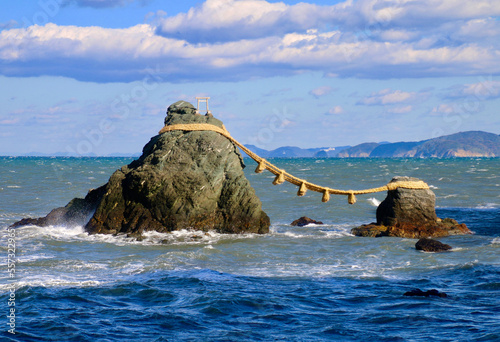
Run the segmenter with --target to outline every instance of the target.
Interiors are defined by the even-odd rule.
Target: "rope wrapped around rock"
[[[214,131],[224,136],[246,153],[249,157],[256,161],[258,165],[255,172],[260,173],[267,170],[277,176],[273,182],[274,186],[275,185],[284,183],[286,181],[295,185],[299,186],[297,196],[304,196],[307,190],[323,193],[322,202],[329,202],[330,194],[337,195],[348,195],[348,204],[353,204],[357,201],[355,195],[366,194],[394,190],[398,188],[415,189],[429,189],[429,187],[424,181],[402,181],[392,182],[380,187],[361,190],[342,190],[325,187],[320,186],[294,176],[279,168],[251,151],[231,136],[224,126],[222,128],[211,124],[198,123],[196,124],[177,124],[163,127],[159,132],[159,134],[177,130],[184,131]]]

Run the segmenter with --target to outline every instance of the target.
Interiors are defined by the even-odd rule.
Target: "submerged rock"
[[[447,298],[448,296],[447,294],[443,292],[439,292],[438,290],[434,289],[423,291],[419,289],[415,289],[404,293],[404,296],[419,296],[426,297],[435,296],[443,298]]]
[[[300,227],[305,226],[309,224],[322,224],[324,223],[320,221],[316,221],[308,217],[302,216],[304,217],[298,218],[300,219],[294,220],[291,224],[291,226],[298,226]]]
[[[163,232],[190,228],[205,231],[212,230],[223,233],[268,233],[270,223],[269,217],[261,210],[261,202],[243,173],[244,163],[237,147],[225,137],[213,131],[170,131],[153,137],[145,146],[140,158],[116,171],[105,185],[98,189],[90,192],[85,199],[75,199],[69,203],[70,209],[59,208],[54,210],[62,213],[55,222],[50,215],[28,223],[46,226],[46,225],[67,223],[68,212],[78,212],[81,217],[87,217],[87,222],[82,223],[88,232],[110,234],[125,233],[139,238],[143,231],[152,230]],[[191,104],[180,100],[168,108],[165,125],[196,123],[207,123],[223,128],[222,122],[210,116],[199,115]],[[78,202],[82,210],[77,210],[71,202]],[[24,224],[21,220],[17,225]],[[86,199],[92,197],[92,202]]]
[[[374,237],[389,236],[411,238],[440,237],[452,235],[467,234],[473,233],[464,224],[460,224],[455,220],[447,218],[442,220],[437,217],[435,211],[435,194],[429,189],[416,189],[396,188],[398,189],[388,191],[386,199],[378,206],[376,213],[377,222],[351,229],[351,233],[357,236]],[[390,182],[407,181],[420,181],[419,179],[408,177],[394,177]]]
[[[442,243],[439,241],[431,239],[425,238],[421,238],[423,239],[419,239],[415,246],[416,249],[428,252],[441,252],[453,249],[450,245]]]

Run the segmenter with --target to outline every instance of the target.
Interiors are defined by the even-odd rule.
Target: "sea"
[[[440,238],[441,242],[451,245],[453,250],[442,253],[428,253],[415,250],[416,240],[403,238],[365,238],[353,236],[350,231],[353,227],[374,221],[377,206],[387,196],[384,192],[357,196],[357,204],[349,205],[345,196],[332,196],[328,203],[322,203],[320,194],[309,191],[304,197],[297,197],[297,187],[290,184],[272,185],[273,175],[266,171],[261,174],[253,173],[257,163],[247,159],[245,173],[271,220],[270,234],[233,235],[185,230],[164,234],[149,232],[141,242],[121,235],[88,235],[82,227],[51,226],[42,228],[31,225],[9,230],[11,224],[22,218],[43,216],[56,207],[65,206],[73,197],[84,197],[88,190],[104,184],[115,170],[130,162],[133,158],[70,158],[0,157],[0,252],[2,263],[0,274],[0,341],[500,341],[500,158],[414,159],[273,159],[273,163],[293,174],[316,184],[339,189],[361,189],[382,186],[396,176],[412,176],[426,181],[436,195],[436,210],[439,217],[451,217],[468,226],[475,234]],[[403,294],[414,289],[426,291],[434,288],[448,297],[410,297]],[[291,226],[291,221],[305,215],[323,223],[299,227]]]

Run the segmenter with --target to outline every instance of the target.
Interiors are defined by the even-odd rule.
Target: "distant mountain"
[[[374,143],[366,143],[354,146],[339,153],[339,157],[500,157],[500,136],[496,134],[479,131],[468,131],[417,142],[402,142],[382,144]]]
[[[328,147],[314,148],[304,149],[297,147],[290,146],[280,147],[271,151],[259,148],[253,145],[244,145],[253,152],[264,158],[330,158],[337,157],[340,152],[345,149],[351,146]]]
[[[377,143],[363,143],[346,149],[338,154],[338,157],[344,158],[345,157],[369,157],[373,150],[381,144]]]

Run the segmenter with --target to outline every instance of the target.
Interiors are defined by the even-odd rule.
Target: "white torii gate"
[[[200,106],[200,102],[205,102],[206,104],[207,113],[205,114],[211,115],[211,111],[209,110],[208,101],[211,98],[209,97],[196,97],[197,101],[197,107],[196,114],[200,114],[200,110],[199,112]]]

